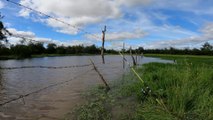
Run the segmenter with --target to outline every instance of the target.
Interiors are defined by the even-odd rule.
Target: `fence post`
[[[99,71],[92,60],[90,59],[91,64],[92,64],[94,69],[98,74],[101,79],[105,85],[107,93],[110,89],[110,88],[106,81],[103,77],[103,76]]]
[[[132,48],[130,46],[130,54],[132,58],[133,62],[133,66],[136,66],[136,62],[134,56],[132,54]]]
[[[105,38],[106,26],[104,26],[104,30],[102,32],[102,47],[101,52],[102,60],[103,64],[105,64],[104,53],[104,48]]]

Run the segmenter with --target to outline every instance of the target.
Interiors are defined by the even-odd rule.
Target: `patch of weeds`
[[[74,120],[72,119],[78,120],[110,120],[112,116],[111,113],[111,106],[112,102],[113,102],[111,97],[106,91],[103,86],[98,86],[98,87],[90,91],[85,97],[86,100],[87,98],[87,103],[83,105],[80,106],[71,113],[72,115],[72,116],[68,118],[72,118],[70,119],[67,118],[66,120]]]

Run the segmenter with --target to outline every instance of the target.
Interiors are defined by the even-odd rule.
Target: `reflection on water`
[[[50,120],[57,119],[63,116],[66,112],[72,108],[77,104],[82,102],[80,93],[86,90],[93,85],[102,84],[96,72],[92,71],[92,66],[86,66],[88,67],[76,68],[54,69],[45,69],[35,68],[11,70],[0,70],[0,103],[16,98],[20,96],[37,90],[53,84],[65,81],[70,80],[70,82],[44,90],[38,93],[30,95],[24,99],[21,99],[8,104],[0,108],[0,120],[18,120],[23,119],[38,120]],[[65,66],[80,65],[89,64],[89,58],[91,58],[96,64],[98,68],[108,82],[114,80],[122,75],[123,71],[122,66],[122,58],[119,56],[106,56],[106,65],[101,64],[101,57],[97,56],[71,56],[67,57],[53,57],[37,58],[21,60],[14,60],[0,61],[0,67],[9,67],[32,66]],[[171,62],[155,58],[150,58],[144,57],[143,59],[139,56],[138,60],[140,64],[152,62]],[[79,75],[81,76],[77,78],[72,80],[72,78]],[[131,58],[127,56],[127,60],[131,61]],[[89,70],[91,70],[86,74],[81,74]]]

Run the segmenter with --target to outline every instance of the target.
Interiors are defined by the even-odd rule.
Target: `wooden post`
[[[130,46],[130,54],[132,58],[133,62],[133,66],[137,65],[136,64],[136,62],[134,56],[132,54],[132,48]]]
[[[125,58],[124,54],[125,48],[125,43],[123,41],[123,51],[122,49],[123,55],[123,69],[125,69]]]
[[[98,70],[93,61],[90,59],[90,61],[92,64],[94,69],[98,74],[101,79],[102,80],[106,87],[106,88],[107,93],[110,89],[109,85],[107,83],[103,77],[103,76]]]
[[[105,63],[104,54],[104,50],[105,36],[106,30],[106,26],[104,26],[104,30],[102,32],[102,47],[101,51],[102,61],[104,65]]]

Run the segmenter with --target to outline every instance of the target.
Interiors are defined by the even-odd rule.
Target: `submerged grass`
[[[185,60],[182,58],[178,58],[178,64],[172,64],[150,63],[136,69],[137,71],[145,82],[143,85],[137,78],[133,76],[133,73],[130,73],[121,80],[116,83],[114,83],[112,89],[109,93],[105,93],[104,89],[97,88],[86,97],[88,99],[88,103],[79,107],[72,115],[74,115],[75,119],[82,120],[112,120],[110,119],[121,120],[212,120],[213,118],[213,67],[207,63],[203,62],[201,58],[197,58]],[[198,60],[200,59],[200,63]]]

